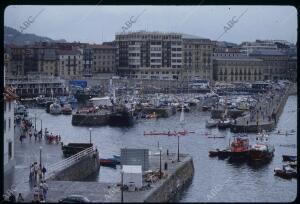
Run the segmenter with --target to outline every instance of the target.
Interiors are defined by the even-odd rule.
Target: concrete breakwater
[[[156,108],[150,107],[152,108],[143,108],[142,111],[141,109],[142,113],[147,114],[153,114],[155,111],[155,115],[156,113],[158,117],[162,118],[166,118],[170,116],[175,114],[176,112],[176,111],[175,107],[168,107],[160,108]]]
[[[277,123],[282,112],[286,102],[290,94],[290,89],[291,91],[292,86],[288,86],[288,87],[279,91],[275,92],[273,99],[269,102],[263,101],[260,102],[259,107],[260,108],[256,107],[256,111],[260,111],[261,107],[264,107],[263,110],[266,109],[265,116],[269,116],[269,120],[265,119],[264,121],[264,115],[262,118],[262,114],[259,114],[259,121],[255,120],[251,120],[250,116],[249,114],[243,117],[239,118],[233,123],[229,126],[231,131],[236,133],[241,132],[252,132],[256,133],[262,130],[270,131],[274,129]]]
[[[80,114],[73,114],[72,117],[72,125],[79,126],[98,126],[107,125],[109,120],[110,114],[92,114],[94,113],[88,114],[82,114],[78,113]]]
[[[183,190],[190,184],[194,174],[194,168],[193,161],[192,157],[189,156],[185,158],[184,159],[180,165],[176,168],[175,172],[171,174],[155,188],[150,191],[146,196],[146,197],[143,202],[167,202],[174,201]]]

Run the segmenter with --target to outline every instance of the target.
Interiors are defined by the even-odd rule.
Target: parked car
[[[70,195],[68,196],[63,198],[58,201],[58,202],[63,203],[89,203],[90,201],[89,199],[81,195]]]

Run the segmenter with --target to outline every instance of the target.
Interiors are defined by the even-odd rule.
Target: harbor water
[[[72,116],[68,115],[61,115],[55,116],[46,113],[44,109],[29,109],[30,116],[33,118],[36,112],[37,118],[42,119],[43,127],[48,129],[50,133],[61,135],[64,144],[72,142],[83,142],[88,143],[90,140],[90,130],[92,143],[97,146],[100,153],[100,157],[105,158],[112,157],[112,155],[120,155],[120,148],[148,148],[152,151],[158,151],[158,143],[164,153],[168,150],[170,152],[177,152],[177,138],[170,136],[144,136],[144,132],[155,131],[163,132],[186,129],[187,131],[196,131],[186,136],[180,137],[180,152],[189,154],[193,157],[195,172],[192,183],[183,193],[180,202],[291,202],[297,197],[297,179],[287,180],[274,176],[274,167],[282,167],[282,154],[297,155],[297,147],[286,147],[281,145],[297,144],[297,134],[285,136],[274,133],[278,130],[284,131],[297,130],[297,96],[290,96],[288,99],[276,128],[273,133],[270,133],[270,141],[275,147],[275,154],[273,159],[269,163],[261,164],[251,164],[247,162],[234,163],[216,158],[209,158],[208,151],[212,149],[218,148],[222,149],[228,147],[232,134],[229,130],[205,129],[205,122],[210,116],[210,112],[203,112],[195,110],[185,114],[185,123],[183,128],[179,123],[180,113],[167,118],[155,120],[142,120],[137,122],[133,127],[127,128],[119,128],[107,126],[93,128],[72,126],[71,121]],[[119,182],[120,176],[119,169],[112,169],[101,166],[99,176],[89,178],[88,180],[108,182]],[[216,139],[208,138],[204,133],[208,133],[226,137]],[[255,141],[255,134],[249,134],[252,145]],[[40,129],[40,122],[37,122],[37,129]]]

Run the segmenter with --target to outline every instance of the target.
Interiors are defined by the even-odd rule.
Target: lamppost
[[[41,136],[43,131],[42,130],[42,119],[40,119],[41,121]]]
[[[91,143],[91,134],[92,128],[89,128],[90,136],[90,145]]]
[[[160,155],[160,169],[159,173],[160,171],[159,178],[161,179],[162,172],[161,169],[162,171],[161,167],[162,169],[161,163],[161,159],[162,161],[161,156],[162,149],[163,148],[159,147]]]
[[[40,146],[39,150],[40,148],[40,166],[42,166],[42,146]]]
[[[124,201],[123,187],[124,186],[123,181],[123,175],[124,173],[122,169],[121,171],[121,203],[125,202]]]
[[[35,132],[36,130],[36,112],[35,114]]]
[[[179,134],[177,135],[178,141],[178,147],[177,156],[178,154],[177,162],[180,162],[179,155]]]

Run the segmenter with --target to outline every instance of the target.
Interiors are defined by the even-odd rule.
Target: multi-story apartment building
[[[235,82],[249,82],[259,80],[263,80],[264,68],[264,63],[262,59],[253,58],[246,56],[221,56],[223,57],[219,56],[218,57],[214,57],[213,67],[214,71],[213,78],[215,81],[228,82],[228,83]]]
[[[91,45],[90,47],[92,51],[93,66],[92,67],[92,73],[96,74],[103,73],[114,73],[116,70],[116,48],[112,46],[108,45]]]
[[[265,65],[264,76],[263,80],[266,80],[287,79],[288,63],[290,59],[287,55],[277,50],[255,50],[249,55],[258,58],[263,60]]]
[[[10,54],[5,50],[4,55],[4,64],[5,76],[10,76],[12,75],[10,58]]]
[[[9,46],[10,54],[10,66],[11,72],[13,76],[17,76],[24,75],[24,61],[25,57],[24,52],[24,47],[22,46],[11,45]]]
[[[85,47],[81,49],[82,51],[82,72],[83,76],[92,76],[93,70],[93,50],[88,46],[86,47]]]
[[[3,96],[4,94],[4,122],[3,126],[4,136],[3,143],[4,141],[4,178],[11,174],[15,165],[14,150],[14,106],[17,96],[14,92],[14,91],[11,87],[5,86]],[[4,186],[4,190],[8,190],[9,186]],[[11,182],[3,182],[7,184]]]
[[[184,34],[183,37],[183,54],[184,52],[183,65],[184,69],[183,69],[185,76],[183,77],[189,80],[193,77],[195,77],[207,80],[211,80],[212,78],[213,71],[212,60],[214,45],[211,40],[204,38],[202,38],[195,36]]]
[[[122,76],[126,76],[131,78],[146,79],[178,79],[178,78],[183,67],[182,44],[182,34],[176,33],[147,32],[143,31],[142,30],[138,32],[133,32],[122,34],[117,34],[115,39],[117,50],[117,73]]]
[[[71,49],[73,50],[57,50],[58,60],[58,64],[60,76],[66,79],[70,79],[82,76],[82,56],[80,51],[76,49]]]
[[[51,48],[50,47],[46,48],[40,49],[39,55],[38,68],[40,73],[43,73],[47,75],[51,75],[58,76],[59,74],[58,64],[58,60],[56,54],[56,48]]]

